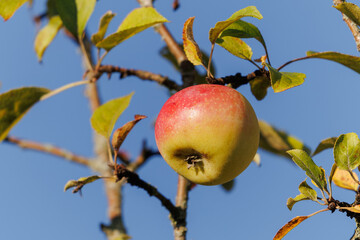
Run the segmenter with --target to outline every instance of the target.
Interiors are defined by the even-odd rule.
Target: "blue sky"
[[[3,142],[0,146],[1,169],[0,226],[0,239],[105,239],[99,227],[100,222],[107,223],[106,202],[102,181],[85,186],[82,197],[63,191],[64,184],[69,180],[94,174],[88,170],[52,156],[21,149]],[[260,168],[253,164],[237,178],[234,190],[229,194],[219,187],[198,186],[191,192],[188,213],[188,239],[271,239],[280,227],[295,216],[306,215],[321,209],[319,205],[309,202],[298,203],[290,212],[286,206],[286,199],[298,195],[297,186],[306,178],[305,173],[285,158],[272,155],[260,150],[262,164]],[[208,31],[218,21],[227,19],[233,12],[250,5],[255,5],[264,16],[263,20],[245,18],[260,29],[267,44],[273,67],[277,67],[289,60],[304,56],[306,51],[336,51],[353,55],[358,54],[351,34],[338,11],[331,7],[331,1],[246,0],[202,1],[180,1],[182,7],[174,13],[171,9],[171,1],[158,1],[154,7],[171,22],[166,25],[177,40],[181,40],[182,27],[187,18],[195,16],[194,37],[202,49],[209,53]],[[322,139],[350,132],[359,133],[359,112],[356,107],[360,83],[358,74],[338,64],[322,60],[306,60],[289,65],[283,71],[304,72],[307,76],[303,85],[275,95],[270,88],[266,99],[258,101],[252,96],[248,86],[243,86],[238,89],[252,104],[258,117],[300,138],[313,150]],[[31,18],[44,10],[44,1],[36,1],[32,10],[24,6],[9,21],[0,23],[1,34],[0,43],[0,93],[23,86],[42,86],[52,89],[82,79],[83,70],[79,49],[60,32],[45,54],[42,63],[38,63],[33,47],[37,29]],[[89,106],[83,95],[84,87],[80,86],[69,90],[36,105],[9,134],[14,136],[53,144],[89,157],[93,156]],[[155,149],[153,122],[162,105],[168,97],[166,89],[152,82],[145,82],[132,77],[120,80],[115,74],[109,81],[105,76],[99,82],[101,96],[104,101],[135,92],[130,106],[117,122],[117,127],[132,119],[134,114],[143,114],[149,117],[137,125],[126,140],[122,148],[135,158],[140,151],[143,138]],[[155,198],[150,198],[143,190],[125,185],[124,190],[124,219],[129,235],[136,239],[172,239],[172,228],[168,219],[168,213]],[[164,44],[159,35],[150,29],[139,34],[113,49],[103,62],[123,67],[147,70],[165,75],[179,82],[180,76],[158,53]],[[352,235],[355,223],[343,214],[325,212],[307,220],[289,234],[285,239],[347,239]],[[142,178],[156,187],[173,201],[176,193],[177,175],[160,157],[154,157],[139,172]],[[96,33],[99,19],[108,9],[117,14],[110,25],[109,33],[115,30],[126,14],[139,5],[134,0],[120,1],[99,1],[88,25],[88,33]],[[231,55],[217,45],[214,54],[214,61],[218,77],[238,73],[247,74],[255,70],[252,65]],[[332,152],[328,150],[313,159],[329,173],[333,160]],[[342,201],[352,202],[355,194],[335,187],[335,197]],[[259,42],[248,40],[256,58],[264,54]]]

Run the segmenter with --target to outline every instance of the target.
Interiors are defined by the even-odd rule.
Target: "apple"
[[[233,179],[246,169],[255,155],[259,144],[259,127],[257,117],[250,103],[236,90],[226,86],[210,84],[203,84],[186,88],[178,92],[169,98],[160,111],[155,124],[155,139],[160,153],[164,159],[176,172],[194,183],[205,185],[215,185],[225,183]]]

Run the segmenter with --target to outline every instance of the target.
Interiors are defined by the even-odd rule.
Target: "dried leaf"
[[[294,218],[282,227],[277,233],[273,239],[274,240],[280,240],[289,232],[294,228],[300,224],[302,222],[308,218],[308,216],[298,216]]]
[[[183,36],[183,44],[185,53],[189,61],[195,65],[204,65],[202,59],[202,55],[200,49],[195,40],[193,34],[193,26],[194,18],[196,17],[190,17],[184,24],[182,38]]]
[[[94,175],[92,176],[79,178],[78,180],[70,180],[66,183],[64,187],[64,191],[66,191],[71,188],[76,188],[73,191],[73,193],[75,193],[80,190],[81,190],[82,187],[87,184],[95,181],[101,178],[102,177],[96,176],[98,175]]]
[[[141,120],[147,117],[143,115],[135,115],[134,120],[130,121],[125,124],[120,128],[119,128],[113,133],[112,144],[113,148],[117,153],[120,148],[120,147],[127,136],[134,126]]]

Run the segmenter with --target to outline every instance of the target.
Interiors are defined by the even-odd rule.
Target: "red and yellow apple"
[[[155,126],[155,138],[160,153],[165,160],[176,172],[194,183],[205,185],[215,185],[224,183],[233,179],[246,169],[255,155],[259,144],[259,127],[256,115],[251,105],[238,91],[226,86],[206,84],[186,88],[178,92],[169,98],[162,108],[157,118]]]

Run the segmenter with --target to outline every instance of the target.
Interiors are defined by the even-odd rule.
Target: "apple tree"
[[[47,176],[41,184],[22,175],[7,181],[6,188],[15,180],[36,188],[50,186],[48,190],[67,197],[66,208],[83,219],[91,216],[89,209],[103,210],[105,206],[93,205],[79,215],[83,204],[75,202],[80,198],[67,192],[80,195],[87,200],[101,194],[105,195],[101,202],[107,201],[107,217],[101,225],[101,234],[110,240],[137,238],[159,238],[155,232],[135,233],[148,224],[152,231],[157,223],[172,233],[175,240],[184,240],[190,231],[196,239],[218,239],[228,231],[227,226],[247,226],[226,234],[247,238],[261,233],[242,233],[262,229],[252,223],[274,222],[269,230],[264,229],[265,238],[281,239],[294,233],[302,239],[302,221],[320,213],[340,213],[336,218],[347,218],[356,225],[354,234],[352,225],[345,231],[351,239],[360,239],[360,183],[357,173],[360,163],[360,140],[356,133],[358,123],[349,124],[349,128],[343,127],[348,119],[356,120],[356,81],[360,72],[360,61],[352,44],[339,43],[337,47],[323,43],[331,40],[332,32],[326,37],[324,27],[317,29],[308,43],[293,15],[300,14],[305,18],[308,11],[321,11],[309,6],[313,3],[266,3],[262,1],[246,3],[223,2],[227,13],[220,11],[218,2],[192,3],[176,0],[171,4],[160,1],[140,0],[129,3],[109,3],[93,0],[48,0],[44,2],[31,0],[1,0],[0,14],[5,21],[2,25],[7,26],[20,17],[30,18],[24,11],[32,12],[34,39],[28,38],[20,40],[33,45],[32,56],[38,60],[22,60],[22,49],[2,64],[4,72],[15,67],[15,74],[24,74],[28,81],[22,86],[16,82],[9,84],[6,75],[1,76],[0,111],[0,124],[1,158],[5,161],[16,158],[5,153],[10,150],[18,152],[18,148],[32,150],[23,152],[15,168],[28,172],[24,165],[28,164],[35,177],[46,168]],[[334,22],[343,28],[348,42],[354,44],[360,52],[360,8],[354,4],[338,0],[326,4]],[[42,158],[60,158],[83,168],[66,172],[57,167],[38,163],[41,169],[31,169],[36,163],[21,163],[30,151],[40,153]],[[146,201],[162,209],[161,215],[169,216],[170,224],[164,225],[145,210]],[[228,222],[219,219],[211,225],[201,210],[218,214],[222,218],[227,217],[237,206],[236,215]],[[332,98],[326,92],[332,74],[339,74],[331,80],[339,85],[331,90],[338,91],[345,85],[349,93],[343,92]],[[130,221],[135,227],[128,226],[124,202],[131,201],[137,220]],[[67,218],[70,223],[60,231],[74,233],[78,225],[85,225],[85,220]],[[297,28],[290,51],[284,50],[291,34],[275,28],[289,23],[289,32]],[[60,84],[31,80],[39,76],[53,78],[61,76]],[[285,209],[293,210],[295,204],[305,214],[281,216]],[[20,128],[31,116],[36,114],[40,117],[25,128]],[[55,186],[56,175],[60,178],[65,194]],[[2,32],[7,39],[15,39],[19,29],[15,33]],[[337,129],[315,133],[327,124]],[[43,225],[38,232],[50,231],[56,232],[48,225]],[[352,53],[346,54],[341,52],[343,46],[350,46]],[[318,51],[303,51],[301,56],[291,57],[307,47]],[[147,193],[140,197],[124,190]],[[46,198],[47,191],[43,190],[36,198]],[[297,186],[292,183],[299,180],[298,193],[291,191]],[[75,48],[80,57],[66,51]],[[318,83],[320,87],[315,91],[308,87]],[[280,15],[282,24],[272,26]],[[320,225],[330,219],[328,215],[321,219]],[[307,22],[308,31],[317,26]],[[331,108],[327,105],[331,101],[339,104]],[[350,71],[350,79],[340,79]],[[306,109],[312,107],[316,108],[310,115]],[[334,229],[329,228],[326,232],[331,236]],[[194,201],[197,207],[192,208],[190,200]],[[75,90],[82,88],[85,96]],[[138,155],[129,154],[127,147]],[[90,150],[94,151],[94,156],[88,157]],[[323,156],[328,162],[318,162]],[[319,115],[324,118],[316,125]],[[52,52],[58,55],[47,59]],[[27,70],[28,63],[35,67]],[[334,111],[338,114],[325,117]],[[278,10],[288,6],[288,11]],[[331,124],[333,116],[339,117]],[[209,231],[219,226],[219,231]],[[199,216],[199,224],[193,224]],[[134,84],[131,79],[141,80]],[[300,138],[289,133],[294,131]],[[2,44],[5,53],[7,44]],[[311,76],[306,72],[311,67]],[[267,177],[261,178],[259,171]],[[41,113],[40,106],[46,106]],[[305,78],[313,80],[305,83]],[[215,187],[201,185],[220,185]]]

